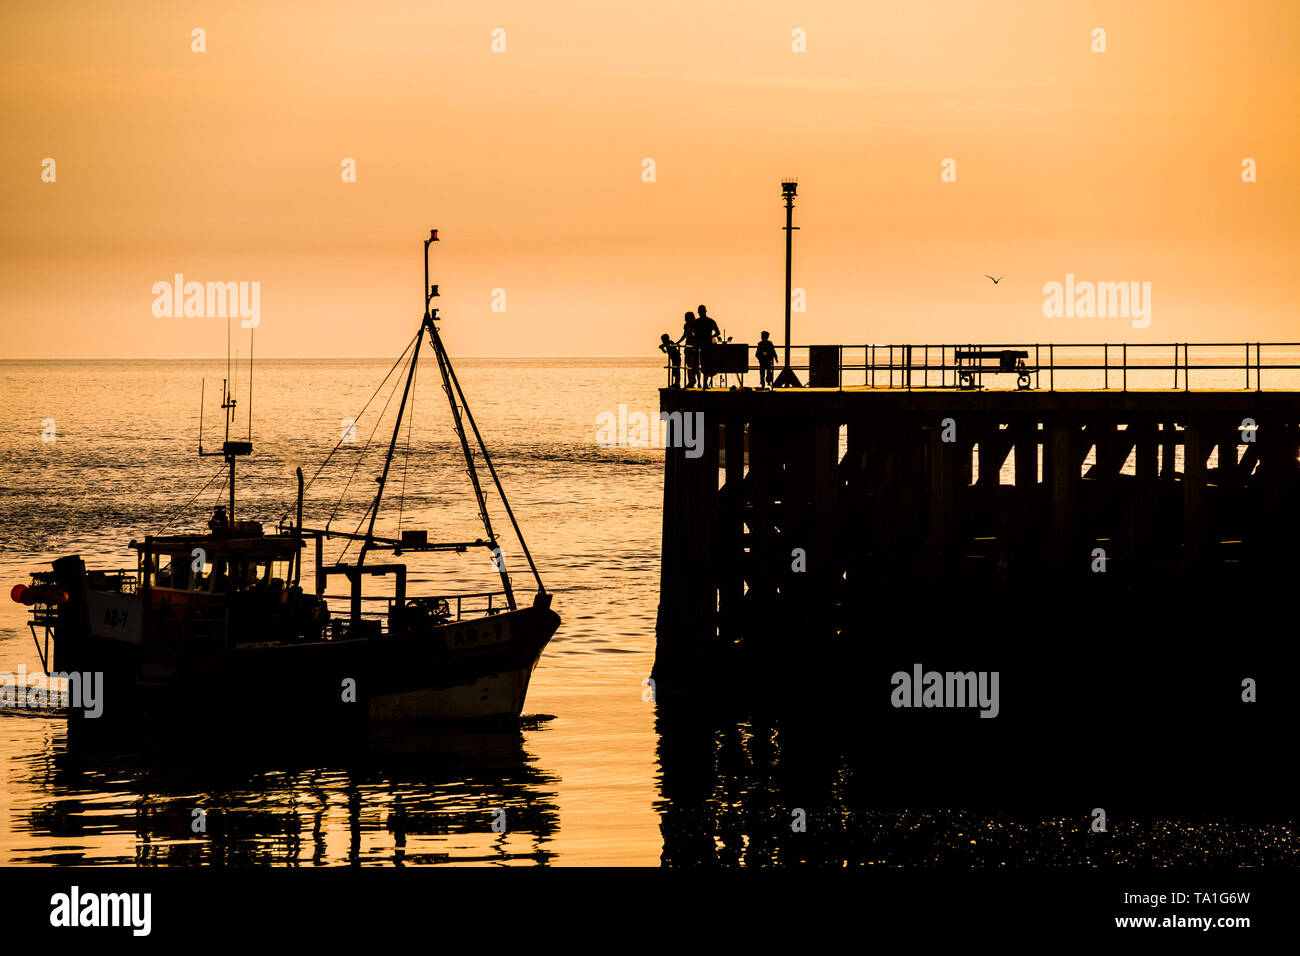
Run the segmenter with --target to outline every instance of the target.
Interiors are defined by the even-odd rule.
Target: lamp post
[[[797,181],[791,178],[782,180],[781,188],[786,210],[786,225],[785,286],[785,300],[784,304],[785,326],[784,366],[774,383],[774,387],[800,387],[801,383],[790,365],[792,273],[792,232],[799,227],[793,227],[793,207],[797,189]]]

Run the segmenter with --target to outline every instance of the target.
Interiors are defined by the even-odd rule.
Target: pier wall
[[[1227,712],[1235,720],[1280,706],[1278,689],[1295,671],[1294,627],[1300,552],[1300,392],[1066,392],[851,390],[662,390],[661,410],[704,416],[702,445],[689,456],[681,446],[665,450],[662,568],[655,677],[662,693],[735,681],[837,686],[830,694],[893,719],[886,690],[889,673],[914,667],[997,669],[1021,719],[1070,705],[1083,722],[1099,700],[1118,695],[1153,719],[1184,703],[1187,718],[1209,728]],[[1273,694],[1268,708],[1240,708],[1245,678],[1267,683]]]

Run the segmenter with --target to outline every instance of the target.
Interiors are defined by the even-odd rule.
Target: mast
[[[446,394],[472,486],[486,538],[503,585],[509,607],[515,609],[513,591],[491,523],[486,501],[462,418],[463,395],[458,399],[459,386],[454,384],[454,372],[437,328],[438,309],[429,307],[433,299],[438,296],[438,286],[429,284],[429,250],[432,243],[438,241],[437,230],[433,229],[424,243],[425,263],[425,313],[422,329],[427,328]],[[463,410],[468,414],[468,407]]]
[[[431,236],[424,242],[425,256],[424,297],[424,314],[416,338],[401,401],[398,408],[392,436],[387,451],[381,476],[377,480],[379,485],[372,505],[366,534],[359,551],[357,566],[362,566],[368,550],[374,547],[373,532],[386,482],[395,450],[418,359],[419,352],[426,326],[432,329],[430,318],[429,303],[437,293],[436,285],[430,289],[428,281],[428,250],[431,243],[437,241],[437,230],[431,230]]]
[[[467,465],[480,507],[483,522],[511,608],[515,607],[513,593],[504,563],[500,559],[495,536],[492,531],[484,497],[460,416],[462,409],[469,424],[500,499],[537,585],[539,597],[546,593],[536,566],[469,406],[436,327],[437,309],[431,315],[427,307],[430,300],[438,295],[437,284],[430,287],[428,279],[428,250],[430,242],[439,241],[435,228],[425,244],[425,286],[429,290],[426,300],[426,320],[439,365]]]
[[[433,299],[439,296],[438,286],[429,284],[429,250],[432,243],[439,241],[436,228],[424,242],[424,313],[385,459],[382,475],[377,479],[379,485],[371,509],[367,531],[357,561],[359,567],[364,561],[366,552],[375,546],[373,534],[380,504],[399,437],[403,417],[408,400],[421,344],[426,330],[436,359],[478,508],[488,546],[492,551],[510,609],[515,609],[516,605],[508,573],[501,559],[496,536],[492,526],[485,495],[478,473],[465,425],[467,419],[481,454],[542,595],[546,593],[534,562],[470,410],[437,328],[438,309],[430,307]]]
[[[435,319],[431,317],[428,321],[432,343],[438,363],[444,389],[447,396],[478,507],[488,546],[491,550],[511,609],[515,607],[513,592],[507,571],[501,558],[498,543],[492,527],[484,494],[474,461],[473,452],[469,444],[461,414],[462,408],[457,399],[457,388],[453,384],[453,375],[446,352],[434,323]]]

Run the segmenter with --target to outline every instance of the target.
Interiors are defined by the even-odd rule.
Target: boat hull
[[[358,723],[395,720],[509,718],[521,715],[532,671],[560,622],[545,593],[531,606],[445,624],[354,639],[300,640],[242,642],[238,633],[178,638],[150,625],[149,612],[134,595],[113,595],[113,621],[143,619],[139,628],[104,627],[97,614],[103,602],[71,576],[63,582],[75,597],[61,613],[55,632],[54,671],[102,674],[103,717],[187,715],[220,722],[262,721],[270,717],[288,724],[329,720]]]
[[[439,688],[425,688],[375,696],[370,699],[368,717],[372,721],[424,720],[429,719],[478,719],[520,715],[531,676],[531,668],[520,668],[482,676],[471,683]]]

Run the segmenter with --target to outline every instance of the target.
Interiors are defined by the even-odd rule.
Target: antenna
[[[229,390],[229,410],[227,418],[227,424],[226,435],[229,439],[229,425],[235,421],[234,417],[236,404],[236,400],[234,397],[238,390],[237,380],[238,368],[238,354],[236,349],[233,373],[234,377]]]
[[[432,299],[439,296],[437,284],[431,286],[429,282],[429,258],[428,254],[431,243],[439,241],[437,229],[431,229],[429,238],[424,242],[425,256],[424,294],[425,298],[425,319],[432,318],[436,320],[438,317],[436,309],[430,312],[430,304]]]
[[[230,414],[229,410],[231,406],[228,385],[229,379],[223,379],[222,394],[223,401],[221,407],[223,411],[223,418],[226,424],[226,439],[228,439],[229,422]]]
[[[229,500],[227,517],[228,527],[233,529],[235,524],[236,486],[236,457],[252,454],[252,441],[230,441],[231,424],[235,422],[237,379],[232,381],[238,370],[237,354],[232,368],[230,344],[231,340],[231,325],[228,317],[227,328],[228,351],[227,356],[227,375],[222,384],[222,407],[225,424],[225,432],[221,452],[204,452],[202,442],[206,384],[205,377],[201,382],[200,428],[199,437],[199,453],[201,457],[224,457],[228,468]],[[250,331],[249,416],[249,431],[251,440],[251,403],[253,342]]]

